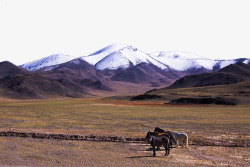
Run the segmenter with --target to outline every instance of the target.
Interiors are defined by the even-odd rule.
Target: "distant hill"
[[[176,81],[171,85],[163,89],[175,89],[179,88],[198,87],[206,86],[219,85],[223,85],[232,84],[245,81],[250,79],[250,65],[248,65],[243,63],[240,63],[236,64],[232,64],[222,69],[217,72],[209,73],[205,73],[197,75],[188,75]]]
[[[71,89],[70,90],[70,86],[61,84],[61,83],[46,78],[40,75],[34,74],[24,73],[26,74],[22,74],[10,75],[1,79],[0,80],[0,96],[5,97],[18,99],[33,98],[43,98],[62,97],[82,97],[82,93],[77,93]]]
[[[31,72],[23,68],[17,66],[13,64],[12,63],[7,61],[2,61],[4,62],[0,62],[0,79],[9,75],[13,75],[21,73],[31,73]]]
[[[21,99],[30,98],[40,98],[63,97],[82,97],[82,96],[87,93],[82,90],[77,89],[76,87],[66,83],[67,84],[61,83],[59,82],[50,78],[45,77],[35,72],[31,72],[27,70],[5,61],[6,62],[0,62],[0,96],[4,97]]]
[[[223,85],[206,86],[200,87],[177,88],[175,89],[159,89],[150,91],[142,95],[135,96],[130,99],[133,100],[146,100],[153,99],[150,97],[153,97],[155,101],[156,100],[162,101],[167,104],[202,104],[209,104],[208,101],[211,101],[211,104],[215,103],[216,99],[222,99],[222,101],[227,102],[232,102],[235,104],[250,104],[250,80],[246,80],[248,81],[245,81],[233,84]]]

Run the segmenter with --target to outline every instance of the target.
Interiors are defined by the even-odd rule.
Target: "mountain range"
[[[191,53],[184,52],[166,51],[150,53],[150,54],[143,52],[134,47],[129,45],[119,44],[114,44],[101,49],[94,53],[89,55],[76,58],[68,55],[60,54],[53,55],[21,65],[21,67],[31,71],[36,71],[45,67],[48,67],[43,70],[50,70],[54,68],[58,65],[75,59],[81,59],[94,66],[96,70],[110,70],[127,69],[131,67],[131,66],[135,66],[143,63],[147,64],[151,64],[163,70],[189,71],[205,69],[210,71],[214,70],[218,70],[227,66],[231,64],[241,63],[250,64],[250,59],[244,58],[229,60],[217,60],[205,58]]]
[[[15,98],[37,98],[60,97],[73,97],[96,96],[103,96],[127,94],[138,94],[156,88],[161,88],[169,86],[173,83],[179,85],[177,81],[182,82],[180,78],[184,77],[184,80],[193,80],[186,75],[195,75],[205,73],[211,74],[219,70],[220,74],[225,70],[238,71],[240,76],[247,71],[234,69],[228,65],[241,63],[250,64],[250,59],[245,58],[230,60],[215,60],[202,57],[191,53],[179,52],[168,52],[170,51],[157,52],[149,54],[139,50],[132,46],[120,44],[113,44],[102,49],[90,55],[76,58],[68,55],[58,54],[50,56],[31,62],[23,64],[19,67],[9,62],[0,62],[0,96]],[[215,82],[220,76],[208,79]],[[237,81],[242,81],[242,79],[237,79]],[[225,80],[231,80],[226,77]],[[228,69],[223,67],[230,67]],[[230,78],[234,78],[236,74],[235,75]]]

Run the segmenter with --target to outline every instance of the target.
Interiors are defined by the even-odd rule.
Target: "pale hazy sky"
[[[54,54],[59,53],[67,54],[77,57],[88,55],[110,44],[115,43],[129,44],[147,53],[158,51],[176,51],[191,52],[208,58],[219,59],[250,58],[250,19],[249,0],[0,0],[0,61],[8,60],[18,65]]]

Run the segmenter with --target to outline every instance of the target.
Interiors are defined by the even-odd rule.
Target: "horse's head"
[[[154,133],[155,132],[159,132],[161,133],[166,132],[164,130],[158,127],[155,127]]]
[[[151,136],[151,132],[149,131],[146,136],[146,140],[147,139]]]
[[[150,134],[153,133],[149,131],[146,136],[146,141],[148,141],[150,143],[152,141],[152,137],[154,137]]]

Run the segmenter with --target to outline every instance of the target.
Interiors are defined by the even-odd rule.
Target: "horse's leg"
[[[168,143],[168,156],[170,153],[170,148],[172,144],[171,141]]]
[[[170,150],[169,143],[165,145],[164,144],[165,152],[165,156],[169,155]]]
[[[185,147],[186,145],[186,139],[184,139],[183,142],[183,146],[181,147]]]
[[[186,136],[186,146],[188,149],[188,136]]]
[[[170,147],[172,150],[173,147],[172,138],[171,136],[169,142],[170,140]]]
[[[168,150],[167,145],[165,146],[164,144],[165,152],[165,156],[168,155]]]
[[[156,155],[155,150],[155,146],[153,146],[153,156],[155,156]]]
[[[188,138],[185,139],[185,144],[188,149]]]
[[[183,149],[184,145],[185,140],[182,140],[182,147]]]

